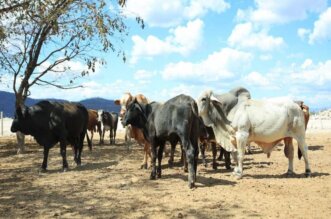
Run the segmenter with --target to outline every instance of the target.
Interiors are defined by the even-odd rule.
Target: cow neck
[[[149,134],[148,131],[148,118],[150,115],[152,111],[152,109],[151,104],[147,103],[147,104],[142,103],[140,104],[139,104],[141,108],[143,117],[145,121],[142,131],[143,131],[144,138],[147,139],[148,139]]]

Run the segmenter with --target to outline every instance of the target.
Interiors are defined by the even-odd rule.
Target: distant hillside
[[[88,98],[90,99],[86,99],[79,101],[79,102],[83,104],[86,108],[91,109],[102,109],[108,111],[110,111],[119,112],[120,108],[118,105],[115,105],[113,100],[109,100],[101,98]],[[4,117],[13,117],[15,108],[14,106],[15,104],[15,97],[14,93],[7,92],[3,91],[0,91],[0,111],[4,111]],[[44,99],[37,99],[27,98],[26,103],[27,106],[30,106]],[[50,100],[65,101],[67,100],[50,99],[52,98],[46,100]]]

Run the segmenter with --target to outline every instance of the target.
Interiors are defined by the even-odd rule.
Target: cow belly
[[[282,139],[269,143],[255,141],[256,144],[260,147],[261,147],[264,153],[270,153],[272,150]]]

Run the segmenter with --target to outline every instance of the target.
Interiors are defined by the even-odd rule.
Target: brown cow
[[[151,146],[144,136],[142,130],[136,127],[132,126],[130,131],[131,137],[135,139],[140,145],[144,145],[144,157],[143,162],[141,166],[141,168],[147,168],[148,156],[150,159],[150,163],[151,161]],[[123,95],[121,99],[115,100],[114,103],[121,106],[120,115],[121,121],[124,116],[126,112],[128,104],[135,98],[138,102],[138,103],[142,103],[146,104],[149,102],[145,96],[141,94],[139,94],[134,97],[128,92]]]
[[[98,120],[98,113],[97,111],[92,109],[88,109],[88,123],[87,128],[91,133],[91,142],[93,146],[93,133],[97,131],[99,132],[100,139],[99,140],[99,144],[101,144],[101,124]],[[89,149],[92,150],[92,148]]]

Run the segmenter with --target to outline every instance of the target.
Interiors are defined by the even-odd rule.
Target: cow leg
[[[76,150],[75,157],[75,161],[77,166],[81,166],[81,154],[83,149],[84,139],[84,133],[82,133],[79,140],[78,139],[77,145],[75,145]]]
[[[301,151],[303,158],[304,156],[305,166],[305,175],[306,177],[310,177],[311,175],[311,171],[308,159],[308,148],[305,142],[305,141],[304,137],[300,137],[298,138],[297,139],[298,145]]]
[[[162,163],[163,153],[165,142],[162,142],[159,147],[158,152],[158,162],[157,173],[157,177],[160,178],[161,178],[162,172]]]
[[[182,156],[181,154],[182,160],[181,158],[184,168],[184,172],[188,172],[188,164],[186,154],[186,150],[184,149],[182,149]]]
[[[225,164],[227,170],[230,170],[231,168],[231,159],[230,154],[232,153],[225,151],[225,149],[222,150],[224,150]]]
[[[114,129],[113,139],[113,143],[115,146],[116,142],[115,143],[116,140],[116,129]]]
[[[91,139],[90,139],[93,146],[93,139],[94,131],[92,129],[91,134]]]
[[[41,171],[44,172],[47,170],[48,156],[49,152],[49,148],[46,146],[44,146],[44,148],[43,155],[44,153],[43,161],[41,167]]]
[[[102,132],[101,143],[104,144],[104,138],[105,132],[105,128],[103,128]]]
[[[176,145],[176,143],[172,142],[170,142],[171,144],[170,156],[168,162],[169,169],[170,168],[172,168],[174,163],[174,156]]]
[[[243,162],[245,153],[245,149],[247,142],[249,134],[245,131],[237,131],[236,134],[237,144],[237,148],[238,152],[237,155],[238,163],[234,170],[234,175],[236,175],[238,179],[242,178],[243,172]]]
[[[205,157],[205,150],[207,142],[204,140],[200,143],[200,149],[202,160],[203,163],[205,167],[207,167],[207,163]]]
[[[146,142],[144,142],[144,157],[143,161],[141,165],[141,169],[147,169],[148,167],[148,156],[150,156],[150,147],[148,143]]]
[[[196,142],[196,147],[193,147],[194,153],[195,154],[194,159],[194,182],[196,182],[197,171],[198,157],[199,153],[198,142]]]
[[[287,175],[290,176],[294,174],[293,169],[293,165],[294,151],[293,142],[292,138],[287,137],[287,138],[284,139],[284,145],[285,143],[284,150],[285,155],[288,159],[288,168]]]
[[[155,144],[155,143],[151,145],[151,169],[152,169],[150,177],[151,180],[155,180],[156,178],[156,148],[157,146]]]
[[[97,130],[99,134],[99,145],[101,145],[102,141],[101,142],[102,139],[101,138],[102,134],[101,125],[99,122],[97,125]]]
[[[224,148],[223,150],[222,145],[220,149],[220,154],[218,158],[219,161],[222,161],[224,153]]]
[[[62,139],[60,142],[60,153],[62,157],[63,161],[63,172],[67,171],[68,169],[68,164],[66,158],[66,141]]]
[[[195,184],[196,175],[195,174],[195,162],[194,164],[195,156],[195,152],[192,144],[186,141],[183,141],[183,147],[186,154],[186,157],[188,165],[188,184],[189,188],[193,188]]]
[[[216,142],[211,142],[212,150],[213,162],[212,166],[214,170],[217,170],[217,164],[216,159],[217,153]]]
[[[112,129],[108,130],[110,131],[109,135],[110,141],[110,145],[112,145],[112,135],[113,137]]]

